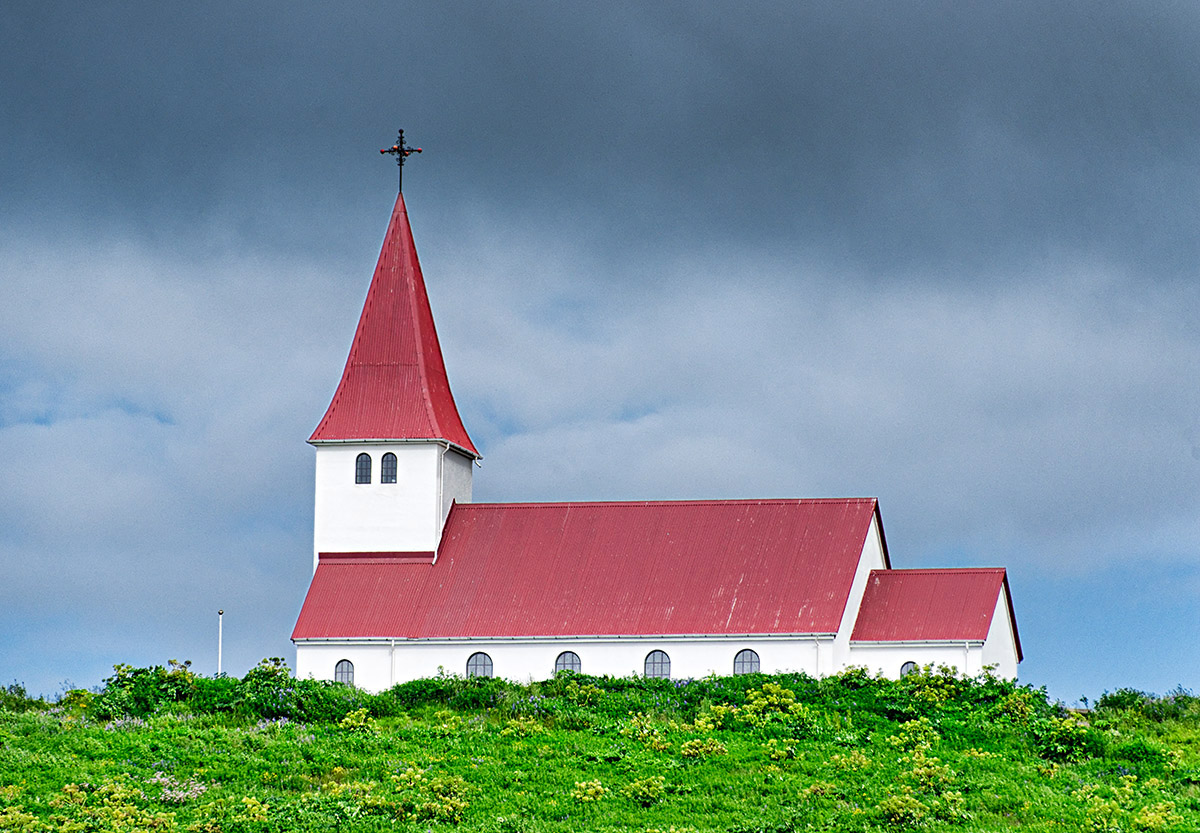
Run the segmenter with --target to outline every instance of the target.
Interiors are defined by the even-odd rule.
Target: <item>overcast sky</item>
[[[405,166],[405,194],[453,389],[469,433],[486,458],[474,481],[476,500],[878,496],[893,566],[1007,566],[1026,659],[1020,677],[1070,703],[1124,685],[1159,692],[1200,682],[1200,8],[1191,2],[417,3],[91,4],[7,1],[0,9],[0,684],[22,680],[36,693],[97,685],[116,662],[146,665],[187,658],[204,674],[216,671],[216,609],[225,608],[225,670],[239,675],[264,656],[295,657],[288,639],[311,574],[313,450],[306,443],[339,379],[395,195],[396,166],[378,153],[401,128],[425,152]]]

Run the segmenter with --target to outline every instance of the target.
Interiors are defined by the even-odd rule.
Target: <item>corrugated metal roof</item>
[[[403,198],[398,196],[341,380],[328,409],[309,441],[412,439],[443,439],[479,456],[462,423],[450,389]]]
[[[455,504],[447,521],[435,564],[419,564],[366,552],[359,558],[321,558],[292,637],[296,639],[369,637],[426,638],[675,634],[832,633],[837,630],[877,504],[873,499],[517,504]]]
[[[1019,659],[1022,655],[1004,568],[961,568],[954,569],[872,570],[851,638],[860,641],[982,640],[987,636],[1001,588],[1005,590]]]

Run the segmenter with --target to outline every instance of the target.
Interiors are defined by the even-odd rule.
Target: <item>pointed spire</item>
[[[479,456],[462,423],[450,389],[402,193],[396,203],[341,380],[329,408],[308,442],[387,440],[439,440],[449,442],[475,458]]]

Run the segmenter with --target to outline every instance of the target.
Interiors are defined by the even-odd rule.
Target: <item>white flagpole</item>
[[[218,609],[218,643],[217,674],[218,676],[222,674],[223,625],[223,609]]]

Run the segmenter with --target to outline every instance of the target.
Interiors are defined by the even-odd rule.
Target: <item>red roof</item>
[[[398,196],[342,377],[328,410],[308,441],[437,439],[451,442],[474,456],[478,455],[462,423],[450,389],[403,198]]]
[[[456,504],[449,514],[435,565],[380,553],[340,554],[334,559],[322,554],[292,639],[370,637],[423,638],[610,635],[836,633],[873,517],[879,517],[874,499],[800,500],[515,504]]]
[[[851,639],[857,641],[984,640],[988,633],[1001,589],[1005,591],[1019,661],[1022,655],[1004,568],[963,568],[956,569],[872,570]]]

